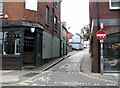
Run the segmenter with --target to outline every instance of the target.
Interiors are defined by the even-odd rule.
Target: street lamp
[[[35,29],[33,26],[31,29],[30,27],[31,32],[34,33]]]

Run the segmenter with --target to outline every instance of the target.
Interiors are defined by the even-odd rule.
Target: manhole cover
[[[23,76],[24,77],[32,77],[40,73],[29,73]]]

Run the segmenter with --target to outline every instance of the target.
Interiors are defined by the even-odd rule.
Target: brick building
[[[71,39],[72,41],[72,38],[73,34],[69,32],[68,31],[66,27],[66,22],[62,22],[62,26],[61,29],[62,27],[61,34],[61,56],[66,55],[68,54],[66,53],[72,52],[72,48],[69,41]]]
[[[39,2],[36,0],[26,0],[23,2],[4,2],[0,0],[1,2],[0,1],[1,10],[0,10],[3,17],[2,22],[2,28],[0,32],[0,42],[0,48],[2,52],[0,52],[0,54],[2,57],[2,69],[23,69],[21,68],[27,65],[39,66],[42,65],[43,60],[46,59],[58,57],[60,57],[60,22],[61,24],[60,15],[60,2]]]
[[[68,32],[67,35],[68,42],[67,45],[67,52],[72,52],[72,38],[73,34],[70,32]]]
[[[90,50],[92,58],[92,71],[95,72],[116,72],[120,71],[119,67],[120,65],[120,0],[105,0],[105,2],[102,2],[98,0],[96,3],[95,0],[90,0],[89,4],[90,18],[91,37],[90,44]],[[101,53],[100,50],[101,50],[100,45],[100,41],[98,41],[96,37],[96,33],[99,29],[100,31],[100,23],[103,23],[104,25],[103,31],[104,30],[105,30],[107,35],[106,38],[103,43],[103,59],[102,61],[100,57]],[[102,65],[103,63],[103,67]]]
[[[61,56],[66,55],[67,55],[67,43],[68,41],[67,36],[68,32],[66,28],[62,22],[62,28],[61,33],[62,31],[61,40],[62,40],[61,43]]]

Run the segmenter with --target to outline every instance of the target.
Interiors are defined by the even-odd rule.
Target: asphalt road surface
[[[110,83],[103,80],[99,79],[95,77],[92,77],[88,75],[86,75],[80,71],[80,67],[83,57],[88,50],[82,50],[76,54],[73,55],[68,58],[67,58],[53,67],[46,71],[42,72],[42,73],[28,79],[22,82],[17,83],[16,85],[21,86],[77,86],[75,87],[80,86],[114,86],[118,85],[114,83]]]

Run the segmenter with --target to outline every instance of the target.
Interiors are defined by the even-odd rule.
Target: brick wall
[[[101,19],[116,19],[120,18],[120,11],[118,10],[110,10],[109,7],[109,2],[91,2],[89,3],[89,7],[90,11],[89,9],[90,13],[90,29],[92,25],[92,20],[94,19],[98,19],[96,18]],[[100,48],[100,43],[98,41],[96,37],[96,33],[99,27],[95,26],[94,27],[92,33],[91,33],[93,37],[93,39],[91,39],[92,42],[90,47],[92,48],[90,49],[92,53],[91,52],[92,56],[92,71],[95,72],[100,72],[100,59],[99,61],[100,55],[100,50],[99,46]],[[114,26],[112,25],[108,26],[104,25],[104,30],[108,30],[111,31],[111,29],[118,28],[117,24],[116,27],[114,24]]]
[[[69,32],[68,31],[67,38],[69,42],[69,39],[72,39],[73,34]],[[67,52],[72,52],[72,46],[68,45],[67,46]]]
[[[52,7],[53,9],[53,3],[51,2],[38,2],[38,9],[37,11],[29,10],[25,9],[25,2],[4,2],[4,15],[7,14],[8,14],[9,18],[4,20],[10,20],[15,21],[13,20],[21,21],[19,20],[30,22],[37,23],[41,24],[44,28],[44,32],[45,31],[51,34],[53,33],[53,21],[52,16],[53,16],[53,12]],[[58,20],[58,31],[56,32],[54,32],[54,35],[59,38],[60,36],[60,20],[61,22],[60,17],[60,12],[59,14],[60,9],[60,5],[59,3],[55,9],[55,15],[57,16]],[[46,16],[46,7],[47,5],[50,9],[50,22],[49,26],[45,24]]]
[[[90,2],[89,6],[90,4],[89,8],[90,6],[90,16],[92,19],[97,18],[97,11],[100,11],[99,12],[99,18],[103,19],[106,18],[116,18],[120,17],[119,13],[120,15],[120,11],[118,10],[110,10],[109,7],[109,2],[99,2],[99,3],[99,7],[96,3],[98,3],[98,2]],[[100,10],[97,9],[97,5],[99,9]]]
[[[67,37],[68,33],[67,29],[63,26],[62,27],[62,31],[64,39],[68,40]]]
[[[68,39],[72,39],[73,34],[69,32],[68,33],[68,37],[67,35]]]
[[[4,7],[2,8],[4,8],[3,12],[4,16],[6,14],[8,14],[9,18],[6,20],[22,20],[23,16],[24,4],[23,2],[18,2],[20,3],[16,2],[5,2],[3,3]]]
[[[38,13],[40,16],[40,25],[41,23],[44,27],[44,31],[45,31],[51,34],[53,33],[53,17],[52,19],[53,15],[53,8],[52,10],[53,6],[53,3],[51,2],[39,2],[39,7],[38,5],[39,10]],[[57,8],[54,8],[55,12],[55,16],[57,16],[58,20],[58,30],[56,33],[54,30],[54,36],[59,37],[60,37],[60,20],[61,22],[59,12],[60,10],[59,5],[58,3]],[[50,11],[50,19],[49,23],[50,21],[49,26],[45,24],[46,15],[45,17],[46,11],[46,6],[48,6]]]
[[[100,68],[100,64],[98,63],[100,63],[99,56],[100,53],[99,48],[100,50],[99,46],[99,42],[96,37],[96,35],[97,29],[96,31],[97,28],[97,27],[93,29],[93,37],[94,35],[93,40],[91,47],[92,45],[92,71],[95,72],[99,72]]]
[[[67,46],[67,53],[72,52],[72,47],[68,45]]]

